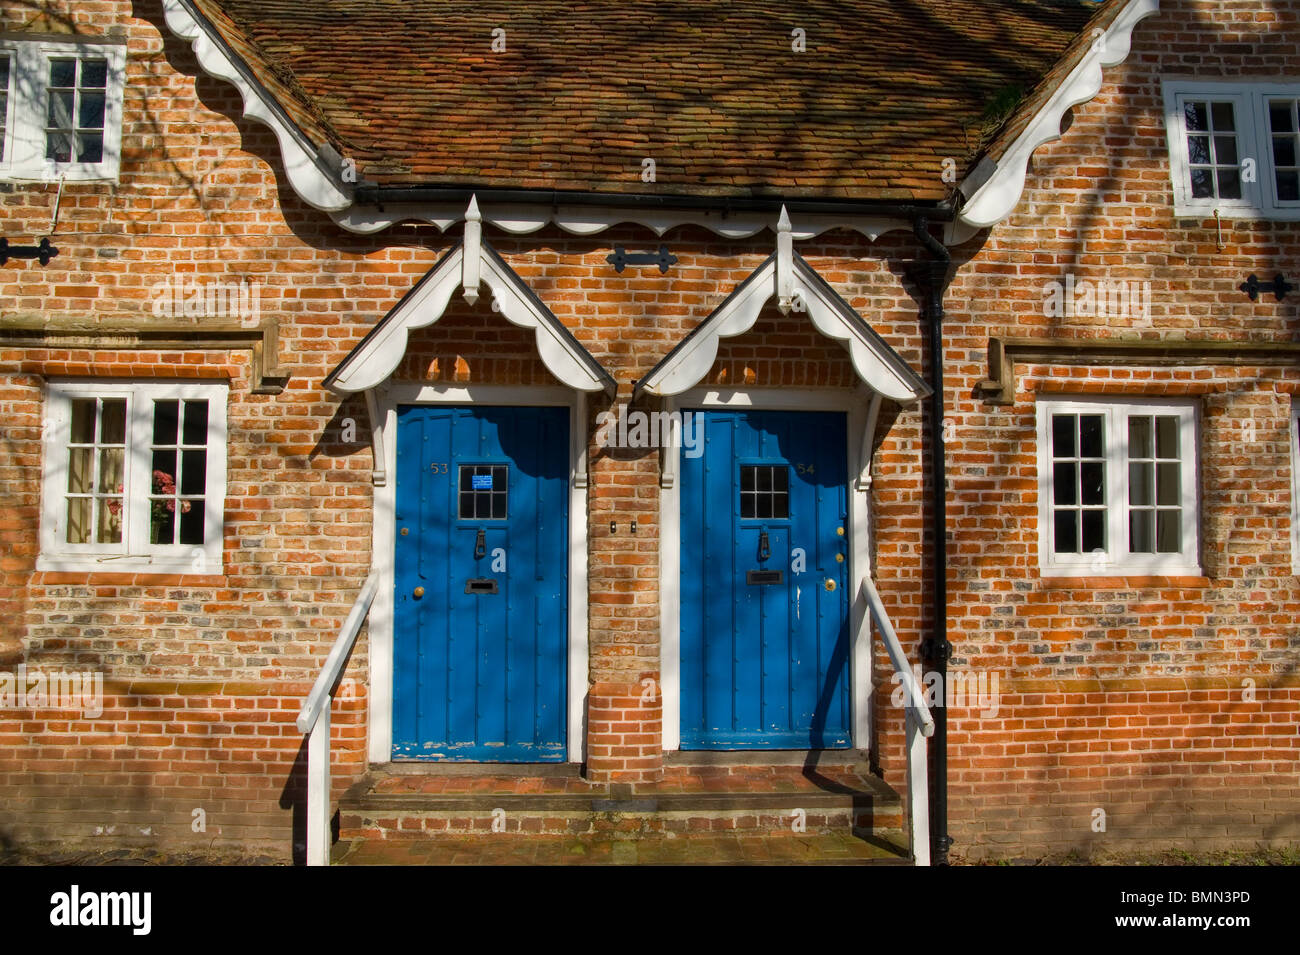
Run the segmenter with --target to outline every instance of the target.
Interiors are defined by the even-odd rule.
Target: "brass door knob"
[[[830,578],[826,578],[824,586],[826,591],[832,592],[836,589],[837,585],[835,580]]]
[[[422,586],[417,586],[413,591],[413,595],[415,598],[419,598],[423,597],[425,591]]]

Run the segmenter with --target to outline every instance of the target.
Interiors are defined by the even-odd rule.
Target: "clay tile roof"
[[[1109,22],[1122,0],[798,0],[658,0],[646,3],[575,0],[192,0],[310,138],[356,161],[360,180],[385,185],[433,185],[673,194],[936,201],[952,192],[940,175],[945,157],[954,159],[959,176],[986,150],[996,155],[1028,115],[1027,104],[1043,97],[1087,48],[1091,20]],[[794,29],[805,30],[807,52],[792,51]],[[506,52],[492,52],[493,30],[504,29]],[[645,158],[655,161],[655,182],[641,181]]]

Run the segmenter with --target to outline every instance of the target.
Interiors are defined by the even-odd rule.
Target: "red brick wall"
[[[301,764],[293,718],[369,567],[372,493],[364,405],[325,393],[320,381],[457,238],[425,225],[354,237],[302,203],[285,180],[273,134],[244,120],[236,92],[201,73],[188,47],[162,30],[159,4],[91,1],[64,5],[79,30],[125,29],[130,49],[121,182],[65,186],[52,263],[10,262],[0,282],[0,319],[39,317],[52,324],[152,321],[151,289],[171,276],[258,281],[262,314],[277,323],[288,388],[280,395],[252,395],[248,352],[0,351],[0,666],[100,667],[115,690],[100,721],[61,721],[52,713],[0,713],[0,837],[91,839],[120,812],[146,839],[291,841]],[[1224,223],[1227,250],[1217,251],[1213,223],[1173,220],[1158,81],[1161,71],[1271,72],[1286,69],[1300,32],[1294,21],[1232,19],[1244,5],[1166,3],[1161,17],[1139,26],[1130,62],[1109,72],[1100,96],[1078,109],[1065,139],[1037,151],[1026,193],[1010,221],[958,248],[945,332],[949,486],[949,616],[955,668],[998,672],[1003,693],[996,718],[954,709],[950,721],[952,825],[959,855],[1016,854],[1158,839],[1250,841],[1292,837],[1296,808],[1296,580],[1290,573],[1288,398],[1300,385],[1294,369],[1222,367],[1176,371],[1020,366],[1015,405],[991,406],[976,395],[989,335],[1102,337],[1122,331],[1091,319],[1051,324],[1040,313],[1042,284],[1066,273],[1152,282],[1151,335],[1291,341],[1297,322],[1294,300],[1249,302],[1235,287],[1250,271],[1300,275],[1297,224]],[[224,575],[194,579],[36,574],[42,381],[47,374],[174,376],[179,369],[231,379]],[[1043,581],[1037,573],[1034,395],[1043,391],[1099,389],[1202,396],[1203,579]],[[587,239],[550,229],[520,238],[485,229],[486,237],[619,383],[619,399],[773,250],[772,233],[736,242],[687,226],[664,237],[679,262],[668,274],[632,267],[619,274],[604,260],[615,243],[638,249],[661,241],[647,230],[625,225]],[[642,680],[659,676],[658,454],[592,447],[589,490],[590,770],[595,777],[643,783],[658,776],[661,701],[642,702]],[[876,438],[873,532],[881,592],[911,659],[929,624],[928,466],[923,464],[922,411],[886,406]],[[798,249],[915,369],[926,370],[917,290],[905,277],[909,262],[926,257],[903,232],[877,239],[834,231]],[[399,378],[507,383],[550,382],[525,333],[481,303],[472,308],[457,300],[437,325],[414,334]],[[708,383],[844,388],[855,381],[841,346],[770,307],[749,334],[723,342]],[[336,788],[364,768],[366,645],[363,636],[348,668],[358,693],[335,707]],[[55,188],[27,184],[0,192],[0,210],[10,241],[48,230]],[[888,782],[903,788],[901,714],[889,702],[889,662],[877,652],[876,749]],[[29,20],[25,4],[0,3],[6,29]],[[206,835],[190,831],[192,809],[211,805]],[[1257,681],[1257,703],[1232,697],[1244,677]],[[1090,831],[1092,808],[1107,809],[1107,834]],[[1257,445],[1241,447],[1241,419],[1254,420]],[[1230,58],[1205,52],[1224,42],[1246,42]],[[358,422],[358,444],[341,442],[345,418]],[[244,710],[267,717],[246,722],[212,717]],[[143,712],[160,718],[164,733],[144,733]],[[588,436],[610,402],[589,407]],[[607,531],[636,518],[638,535]]]

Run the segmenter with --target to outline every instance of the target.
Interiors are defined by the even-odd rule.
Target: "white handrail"
[[[906,708],[906,769],[908,800],[908,815],[912,853],[916,866],[928,866],[930,862],[928,795],[928,771],[925,739],[934,733],[935,725],[920,688],[917,684],[879,593],[870,577],[863,578],[863,591],[873,619],[881,634],[892,663],[904,686],[911,705]]]
[[[300,712],[296,724],[300,732],[309,732],[335,683],[372,602],[377,588],[377,578],[372,574],[366,580],[344,623]]]
[[[300,712],[296,722],[297,728],[307,735],[308,752],[307,823],[307,865],[312,866],[327,866],[330,845],[330,709],[335,685],[375,596],[379,579],[372,573],[366,580],[344,623]]]
[[[864,577],[863,584],[871,614],[882,635],[887,651],[921,723],[922,733],[925,737],[933,736],[934,722],[921,690],[917,684],[899,640],[884,607],[881,596],[870,577]]]

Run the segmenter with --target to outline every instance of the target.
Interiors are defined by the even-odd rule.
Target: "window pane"
[[[1081,512],[1082,519],[1081,534],[1082,552],[1089,553],[1099,550],[1105,550],[1105,512],[1101,510],[1086,510]]]
[[[1149,506],[1153,505],[1154,466],[1149,463],[1135,462],[1129,464],[1129,504],[1136,506]]]
[[[177,471],[177,452],[173,449],[157,449],[153,452],[152,461],[152,493],[170,495],[175,494],[175,482]]]
[[[1055,457],[1074,457],[1076,453],[1076,417],[1072,415],[1052,415],[1052,449]]]
[[[1236,136],[1215,136],[1214,141],[1216,162],[1221,165],[1238,165]]]
[[[1292,107],[1293,101],[1282,101],[1274,100],[1269,103],[1270,128],[1274,132],[1290,132],[1295,130]]]
[[[7,54],[0,54],[0,85],[7,91],[9,85],[10,59]]]
[[[770,519],[773,517],[772,510],[772,499],[770,495],[766,494],[762,494],[757,497],[757,517],[760,519]]]
[[[1193,136],[1188,138],[1189,158],[1191,163],[1197,165],[1206,165],[1211,162],[1210,147],[1209,149],[1210,140],[1209,136]]]
[[[1232,102],[1216,102],[1211,105],[1211,117],[1215,131],[1230,131],[1235,130],[1234,108]]]
[[[1217,173],[1218,179],[1218,194],[1220,198],[1229,199],[1238,199],[1242,197],[1240,175],[1238,171],[1219,168]]]
[[[78,162],[93,163],[100,163],[103,159],[103,137],[101,133],[80,133],[77,138],[78,146],[76,156]]]
[[[208,417],[208,402],[204,400],[185,401],[183,432],[182,442],[187,445],[207,445]]]
[[[52,129],[69,130],[74,127],[73,114],[75,92],[70,91],[50,91],[48,98],[47,126]]]
[[[1208,130],[1208,124],[1205,104],[1201,102],[1187,102],[1184,108],[1186,126],[1188,130]]]
[[[175,510],[176,502],[170,498],[166,500],[154,500],[151,504],[151,544],[169,545],[175,543]]]
[[[114,544],[121,543],[122,535],[122,521],[121,517],[122,503],[122,498],[99,499],[99,522],[97,538],[97,542],[103,544]]]
[[[1129,436],[1129,458],[1152,458],[1152,425],[1151,418],[1144,416],[1130,416],[1128,420]]]
[[[126,437],[126,399],[104,399],[102,406],[101,443],[106,444],[124,445]]]
[[[1082,505],[1101,505],[1105,504],[1104,481],[1104,462],[1083,462],[1080,466],[1080,496]]]
[[[771,469],[766,467],[755,467],[756,479],[756,487],[758,491],[763,492],[770,491],[772,482],[771,473]]]
[[[1080,415],[1080,435],[1081,457],[1103,457],[1104,451],[1102,415]]]
[[[73,154],[75,137],[72,132],[55,132],[47,133],[47,142],[46,159],[55,162],[70,162]]]
[[[206,462],[207,454],[206,450],[184,450],[182,454],[182,467],[180,493],[188,495],[201,495],[205,492],[206,484]]]
[[[1078,540],[1077,529],[1079,512],[1072,510],[1055,511],[1054,518],[1054,553],[1078,553]]]
[[[458,519],[503,519],[507,518],[508,465],[463,465],[458,467]]]
[[[1178,506],[1181,502],[1180,462],[1162,462],[1158,465],[1157,488],[1157,504],[1164,506]]]
[[[1133,553],[1154,553],[1154,531],[1153,512],[1149,510],[1134,510],[1129,514],[1130,528],[1129,550]]]
[[[187,500],[178,503],[181,513],[179,531],[179,543],[189,545],[203,545],[205,505],[202,500]]]
[[[1288,172],[1278,171],[1276,175],[1278,199],[1282,201],[1293,201],[1300,200],[1300,174],[1294,171]]]
[[[175,445],[177,440],[178,416],[178,402],[174,400],[160,400],[154,402],[154,418],[153,441],[154,445]]]
[[[74,494],[86,494],[91,493],[93,486],[93,448],[75,448],[70,450],[69,467],[68,492]]]
[[[71,429],[70,436],[72,444],[92,444],[95,439],[97,402],[93,399],[76,399],[71,402]]]
[[[1077,496],[1077,464],[1071,462],[1055,463],[1053,470],[1053,504],[1058,505],[1074,505],[1078,503]]]
[[[55,58],[50,61],[50,87],[74,87],[76,75],[76,60],[72,58]]]
[[[82,70],[81,83],[82,88],[106,88],[107,70],[107,59],[87,59],[82,61],[81,66]]]
[[[1272,141],[1275,165],[1288,167],[1296,165],[1296,149],[1294,136],[1280,137],[1275,136]]]
[[[1178,458],[1178,432],[1179,418],[1172,416],[1161,416],[1156,419],[1157,451],[1157,458]]]
[[[123,474],[125,450],[121,448],[110,448],[100,451],[99,493],[120,494],[123,490]]]
[[[747,492],[751,492],[755,490],[756,474],[755,469],[748,467],[741,467],[741,487],[742,493]]]
[[[1194,169],[1190,173],[1191,177],[1192,195],[1196,198],[1214,197],[1214,186],[1212,174],[1209,169]]]
[[[88,498],[70,498],[68,502],[67,521],[67,542],[74,544],[85,544],[90,542],[92,499]]]
[[[83,93],[80,98],[78,113],[78,127],[84,129],[102,129],[104,125],[106,98],[105,94],[99,93]]]
[[[1181,512],[1177,510],[1162,510],[1157,513],[1157,553],[1181,553]]]

